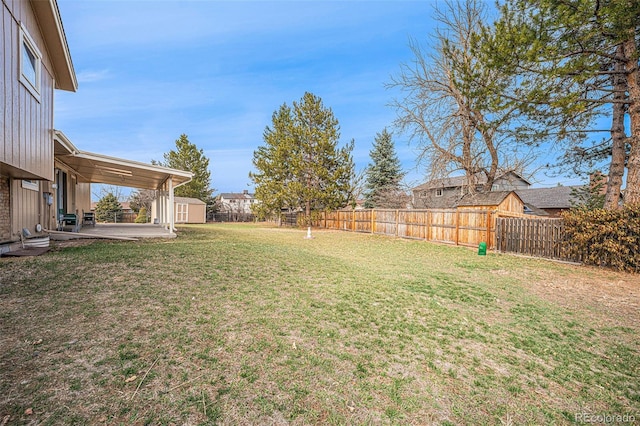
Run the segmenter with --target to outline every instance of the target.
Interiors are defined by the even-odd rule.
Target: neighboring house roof
[[[129,202],[120,202],[120,204],[122,208],[123,211],[132,210]],[[95,210],[96,206],[97,206],[97,202],[92,202],[91,205],[91,210]]]
[[[205,205],[207,204],[203,201],[199,199],[190,197],[174,197],[174,201],[175,203],[186,204],[201,205]]]
[[[456,208],[461,197],[458,193],[454,195],[443,196],[433,197],[433,196],[428,198],[428,208],[433,209],[449,209]]]
[[[61,18],[56,0],[31,0],[30,3],[35,14],[42,33],[47,52],[49,52],[55,78],[56,88],[76,92],[78,84]]]
[[[481,192],[472,194],[468,194],[462,197],[459,201],[457,205],[460,207],[465,206],[495,206],[501,204],[511,193],[516,191],[492,191],[490,192]]]
[[[571,194],[574,190],[583,187],[581,186],[555,186],[557,187],[545,188],[533,188],[517,190],[515,191],[525,203],[525,204],[537,207],[541,209],[567,209],[572,207],[572,201],[576,202],[577,201]]]
[[[517,196],[514,191],[492,191],[490,192],[480,192],[472,194],[468,194],[463,196],[456,195],[437,197],[431,197],[428,204],[430,209],[453,209],[459,207],[484,206],[495,206],[500,205],[512,192]]]
[[[432,180],[413,188],[412,191],[416,191],[443,188],[455,188],[468,185],[467,178],[466,176],[454,176],[456,177],[451,177]],[[517,173],[512,171],[496,176],[496,180],[501,179],[508,179],[508,175],[512,175],[516,178],[521,180],[530,185],[530,182]],[[487,182],[487,177],[483,174],[476,174],[476,184],[481,185]]]
[[[246,193],[221,193],[219,198],[228,199],[237,199],[246,200],[255,199],[254,194]]]

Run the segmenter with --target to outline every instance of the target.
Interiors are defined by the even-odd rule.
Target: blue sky
[[[424,42],[434,28],[431,1],[147,1],[57,0],[79,84],[77,93],[57,91],[55,103],[55,124],[79,149],[139,161],[162,160],[163,153],[175,148],[175,140],[184,132],[210,159],[212,185],[218,192],[238,192],[252,187],[248,175],[254,150],[263,143],[263,131],[271,122],[271,115],[284,103],[291,104],[308,91],[322,98],[324,105],[331,108],[340,123],[342,144],[355,139],[354,159],[358,171],[366,167],[375,135],[386,127],[393,131],[394,110],[388,106],[396,93],[384,87],[399,71],[400,65],[413,59],[408,44],[410,37]],[[395,134],[394,139],[398,154],[407,173],[406,184],[417,185],[423,181],[425,172],[415,167],[417,154],[404,135]],[[566,184],[572,184],[566,179],[555,179]],[[540,183],[550,185],[542,175]]]

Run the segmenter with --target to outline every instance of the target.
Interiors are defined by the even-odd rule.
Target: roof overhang
[[[44,41],[52,64],[55,77],[56,88],[76,92],[78,85],[72,61],[66,37],[64,31],[61,18],[56,0],[31,0],[30,3],[42,32]]]
[[[54,152],[55,160],[66,166],[77,174],[77,181],[81,183],[97,183],[143,189],[157,190],[171,178],[173,187],[190,182],[194,174],[190,172],[134,161],[78,150],[62,132],[55,130],[54,135]]]

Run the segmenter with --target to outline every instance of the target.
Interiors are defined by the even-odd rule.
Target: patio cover
[[[168,218],[170,230],[174,231],[173,203],[174,189],[191,181],[193,176],[191,172],[184,171],[160,166],[78,150],[61,131],[56,130],[54,134],[54,155],[56,159],[74,171],[77,175],[78,182],[85,183],[96,183],[128,187],[140,189],[157,190],[166,192],[169,198],[168,203],[164,203],[166,210],[164,217]]]

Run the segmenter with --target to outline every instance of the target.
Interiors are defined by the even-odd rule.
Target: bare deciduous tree
[[[482,2],[474,0],[451,1],[441,4],[443,8],[436,8],[435,16],[442,26],[433,37],[431,49],[426,50],[414,39],[409,45],[416,59],[410,64],[402,64],[400,74],[393,77],[388,87],[400,89],[405,96],[392,102],[397,111],[396,127],[412,136],[411,140],[418,143],[420,151],[419,161],[427,163],[430,179],[444,177],[456,171],[463,171],[468,179],[467,191],[474,192],[478,178],[483,174],[486,178],[483,189],[490,190],[495,179],[506,172],[513,171],[523,174],[525,168],[534,160],[533,149],[517,144],[511,136],[519,118],[518,111],[514,109],[494,108],[484,95],[487,81],[493,82],[492,91],[498,86],[506,88],[516,78],[485,66],[473,53],[472,40],[484,21],[485,7]]]

